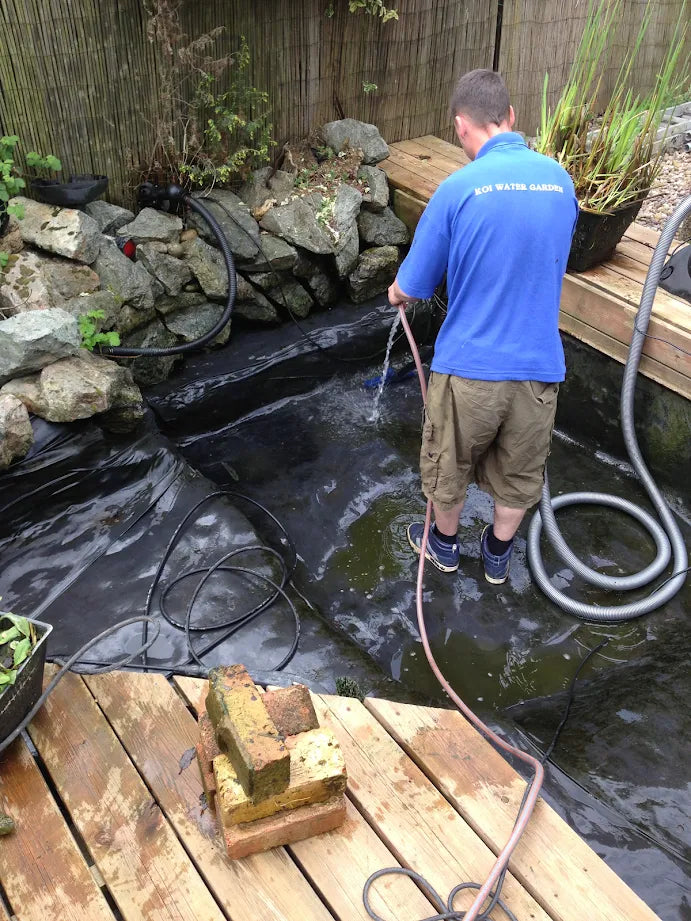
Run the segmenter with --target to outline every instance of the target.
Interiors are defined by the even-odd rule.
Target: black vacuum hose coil
[[[198,350],[209,344],[223,329],[230,321],[235,300],[237,287],[235,265],[228,243],[221,227],[210,211],[196,199],[185,193],[178,186],[169,186],[160,196],[172,201],[179,200],[187,207],[201,215],[212,230],[224,259],[228,278],[228,292],[224,312],[215,325],[206,333],[194,341],[164,348],[107,346],[101,348],[101,354],[111,357],[135,357],[139,356],[158,357],[182,354]]]

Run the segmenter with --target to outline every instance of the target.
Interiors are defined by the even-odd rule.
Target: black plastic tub
[[[20,666],[14,685],[8,686],[0,696],[0,742],[7,738],[24,718],[37,701],[42,692],[44,668],[46,659],[47,639],[53,628],[50,624],[30,619],[39,637],[30,657]]]
[[[579,212],[568,260],[567,269],[577,272],[583,272],[609,258],[629,226],[635,219],[644,201],[641,200],[617,210],[610,214],[600,214],[583,210]]]
[[[105,193],[108,185],[108,178],[104,175],[87,174],[70,176],[68,182],[38,179],[32,180],[31,186],[36,195],[42,202],[60,207],[80,208],[95,200]]]

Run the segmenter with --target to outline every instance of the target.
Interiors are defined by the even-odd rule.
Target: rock
[[[154,244],[140,244],[136,250],[137,261],[142,263],[149,273],[159,280],[167,294],[173,296],[179,294],[183,286],[191,279],[192,275],[189,266],[179,259],[154,249]],[[181,255],[184,249],[180,247]]]
[[[118,235],[131,240],[134,244],[148,243],[154,241],[168,243],[179,242],[179,237],[183,227],[182,220],[177,216],[152,208],[143,208],[132,222],[121,226]]]
[[[218,250],[198,237],[185,244],[186,250],[185,260],[207,297],[215,299],[222,299],[227,296],[228,284],[227,270],[224,259]]]
[[[198,199],[203,206],[208,209],[220,226],[235,259],[242,262],[252,260],[257,256],[259,243],[259,227],[249,211],[248,206],[230,191],[214,189],[212,195],[207,198],[203,193],[194,193],[193,197]],[[188,225],[196,230],[204,239],[217,246],[216,237],[204,218],[195,212],[189,212]]]
[[[363,193],[363,209],[375,212],[381,211],[388,205],[389,199],[389,188],[387,175],[382,169],[372,166],[362,166],[358,171],[358,178],[364,180],[369,191]]]
[[[28,452],[34,440],[33,432],[27,409],[19,399],[10,394],[0,394],[0,469],[6,469],[15,460],[23,458]]]
[[[181,232],[180,237],[180,243],[184,243],[196,238],[198,234],[196,230],[192,228],[186,228]]]
[[[294,245],[315,253],[334,253],[334,243],[328,234],[317,221],[316,209],[307,201],[307,197],[291,199],[287,204],[272,207],[264,216],[259,223],[263,228],[281,237]]]
[[[399,253],[396,246],[385,246],[367,249],[360,254],[357,266],[348,278],[347,285],[350,297],[356,303],[361,303],[387,290],[395,277],[399,262]]]
[[[389,149],[375,125],[362,122],[349,118],[331,122],[324,125],[322,131],[325,143],[338,153],[347,145],[351,148],[360,148],[363,153],[363,163],[368,164],[375,164],[389,156]]]
[[[294,183],[294,178],[292,174],[279,170],[274,171],[272,167],[264,167],[253,172],[240,190],[239,197],[248,207],[252,213],[266,204],[267,200],[272,199],[278,204],[282,203],[293,191]]]
[[[183,257],[185,253],[185,248],[183,243],[175,243],[167,245],[167,254],[178,259]]]
[[[94,267],[100,278],[102,288],[109,291],[124,304],[129,304],[139,309],[148,309],[153,308],[155,293],[152,277],[142,265],[131,261],[120,251],[114,241],[106,237],[101,237],[100,253],[94,263]]]
[[[202,291],[188,292],[184,291],[175,296],[162,295],[156,299],[155,306],[157,312],[164,316],[170,313],[196,306],[207,302],[207,297]]]
[[[225,308],[218,304],[212,303],[208,301],[191,309],[184,310],[169,314],[165,318],[164,323],[168,330],[180,338],[186,343],[192,342],[202,337],[220,320]],[[220,332],[207,347],[224,345],[228,340],[230,336],[231,323],[227,323]]]
[[[335,247],[335,259],[336,269],[339,277],[344,277],[350,273],[356,265],[359,253],[359,239],[356,221],[362,201],[362,195],[358,190],[346,184],[340,184],[335,197],[333,219],[338,237]]]
[[[73,298],[83,293],[89,293],[98,289],[100,282],[98,275],[88,266],[65,259],[45,257],[28,249],[11,256],[5,269],[0,272],[0,310],[9,315],[26,310],[40,310],[50,307],[62,306],[65,299]]]
[[[98,254],[101,235],[98,225],[90,216],[78,210],[51,206],[21,197],[11,199],[11,204],[23,207],[24,215],[18,222],[22,239],[25,243],[30,243],[41,249],[87,264],[92,263]]]
[[[183,359],[181,355],[171,355],[154,357],[140,356],[135,359],[122,359],[128,362],[133,362],[130,366],[135,382],[143,386],[159,383],[168,377],[175,363]],[[157,319],[147,325],[123,337],[123,346],[138,347],[166,348],[177,344],[176,336],[168,330],[160,320]]]
[[[77,355],[57,361],[43,368],[39,374],[10,381],[2,389],[1,394],[9,393],[21,400],[29,411],[49,421],[56,422],[69,422],[90,417],[125,404],[131,406],[134,402],[143,405],[141,394],[134,384],[130,371],[113,362],[82,349]]]
[[[357,223],[360,237],[363,242],[372,246],[383,246],[401,244],[407,244],[409,236],[407,227],[394,213],[389,207],[378,213],[364,211],[358,216]]]
[[[291,270],[297,261],[297,250],[283,239],[263,231],[259,238],[260,249],[253,261],[243,266],[243,270],[253,272],[262,271]]]
[[[291,273],[264,272],[266,273],[253,273],[247,276],[247,280],[251,285],[263,291],[269,291],[291,280]]]
[[[38,370],[51,363],[77,352],[81,341],[77,321],[74,317],[59,308],[50,308],[45,310],[24,312],[0,322],[0,384],[20,375]]]
[[[125,335],[148,324],[156,318],[156,310],[152,307],[141,309],[136,308],[131,305],[126,305],[119,311],[117,322],[117,330],[121,335]]]
[[[289,278],[267,292],[269,298],[274,302],[299,318],[305,318],[313,307],[313,300],[305,288],[297,280]]]
[[[60,308],[77,318],[95,311],[101,311],[105,315],[102,319],[93,319],[98,331],[108,330],[112,329],[117,325],[122,306],[121,301],[110,291],[101,290],[71,298],[63,302]]]
[[[276,307],[267,300],[260,292],[256,292],[256,296],[252,300],[238,301],[234,306],[233,317],[264,324],[271,324],[279,322],[279,315]]]
[[[340,293],[337,281],[331,278],[323,266],[311,259],[304,253],[300,253],[293,271],[294,275],[303,280],[316,302],[323,307],[329,306],[337,301]]]
[[[135,216],[133,212],[129,210],[107,202],[102,200],[96,200],[86,205],[84,209],[89,216],[93,218],[102,233],[107,234],[116,234],[125,225],[134,220]]]

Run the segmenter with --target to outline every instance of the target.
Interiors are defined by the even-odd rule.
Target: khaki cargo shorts
[[[464,500],[467,487],[473,481],[503,506],[525,510],[539,501],[544,477],[544,469],[550,447],[558,394],[558,384],[529,381],[490,381],[469,379],[433,372],[430,377],[424,421],[420,463],[423,493],[445,512]]]

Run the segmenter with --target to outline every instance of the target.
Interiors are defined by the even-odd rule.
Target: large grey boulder
[[[133,262],[122,253],[112,239],[102,236],[98,256],[94,263],[94,268],[100,278],[102,288],[109,291],[124,304],[129,304],[139,309],[153,308],[155,296],[154,280],[141,263]]]
[[[375,125],[358,121],[350,118],[329,122],[323,128],[323,136],[326,144],[338,153],[347,146],[351,148],[359,148],[363,153],[363,163],[368,164],[375,164],[389,156],[389,149]]]
[[[27,249],[10,257],[4,270],[0,270],[0,310],[7,316],[26,310],[42,310],[48,307],[62,306],[65,300],[97,290],[100,283],[99,277],[89,266],[69,260],[45,256]]]
[[[81,339],[76,318],[59,308],[50,308],[45,310],[25,312],[0,322],[0,384],[20,375],[38,370],[51,363],[76,353],[79,348]]]
[[[207,334],[220,319],[224,311],[224,306],[208,301],[191,309],[180,311],[166,315],[163,322],[169,331],[186,343],[192,342]],[[231,324],[229,321],[207,347],[220,346],[225,344],[230,336]]]
[[[128,304],[123,306],[119,311],[116,324],[117,330],[122,336],[127,334],[146,325],[156,319],[157,314],[154,307],[149,307],[141,309]]]
[[[185,244],[185,261],[207,297],[214,299],[222,299],[227,296],[228,286],[228,276],[225,262],[219,250],[210,245],[200,238],[196,237]]]
[[[285,309],[291,314],[299,318],[304,318],[308,315],[314,304],[311,296],[305,288],[295,279],[289,276],[280,279],[278,284],[267,291],[267,295],[272,301]]]
[[[117,234],[121,227],[133,221],[135,217],[134,213],[129,210],[101,200],[97,200],[89,203],[85,206],[86,213],[95,220],[101,232],[105,234]]]
[[[345,184],[340,184],[335,197],[333,219],[336,229],[337,240],[334,254],[337,273],[342,278],[349,274],[355,267],[359,253],[359,238],[356,220],[362,201],[362,194],[352,186]]]
[[[51,206],[21,197],[11,199],[11,204],[20,206],[24,213],[19,222],[19,228],[24,243],[30,243],[41,249],[87,264],[92,263],[98,254],[101,234],[98,224],[88,215],[78,210]]]
[[[188,265],[179,259],[162,252],[155,248],[155,244],[139,244],[136,251],[137,260],[146,268],[148,272],[159,280],[166,294],[174,296],[180,293],[183,287],[192,277],[192,273]]]
[[[301,252],[293,270],[294,275],[301,279],[317,303],[324,308],[337,302],[340,292],[340,287],[337,281],[333,279],[323,265],[316,258],[310,258],[308,254]]]
[[[184,291],[175,296],[164,294],[157,298],[155,304],[156,311],[163,317],[170,313],[189,308],[195,307],[207,302],[208,298],[202,291]]]
[[[389,204],[389,187],[387,175],[383,170],[375,166],[371,166],[363,165],[358,171],[358,178],[362,180],[366,183],[366,191],[363,192],[363,209],[375,212],[381,211]]]
[[[120,227],[119,235],[128,239],[137,244],[156,242],[173,243],[179,241],[179,236],[183,228],[182,220],[177,216],[151,208],[143,208],[133,221]]]
[[[264,167],[253,172],[239,191],[239,197],[248,207],[251,212],[256,215],[266,204],[270,200],[279,204],[285,200],[292,192],[294,187],[294,176],[290,173],[279,170],[274,171],[272,167]]]
[[[266,232],[261,232],[259,239],[260,250],[253,261],[242,266],[243,270],[250,272],[265,272],[292,269],[297,260],[297,250],[283,239]]]
[[[251,260],[257,257],[259,246],[259,228],[245,203],[237,196],[226,190],[214,190],[208,198],[202,193],[195,193],[193,197],[198,198],[200,202],[212,215],[220,226],[235,260],[242,262]],[[188,226],[197,230],[202,237],[213,245],[218,245],[214,233],[204,218],[196,212],[191,211],[188,216]]]
[[[233,316],[255,322],[272,324],[279,321],[279,315],[277,309],[265,296],[261,291],[257,289],[245,278],[238,273],[236,299],[233,310]]]
[[[29,411],[49,421],[56,422],[69,422],[90,417],[116,407],[122,402],[130,405],[134,402],[143,403],[141,395],[133,381],[130,371],[108,360],[81,349],[77,355],[57,361],[43,368],[39,374],[12,380],[3,386],[0,395],[10,394],[21,400]]]
[[[316,205],[321,196],[315,196],[293,198],[285,204],[272,207],[262,218],[260,222],[261,227],[281,237],[294,245],[315,253],[334,253],[334,241],[318,220]]]
[[[19,399],[10,394],[0,395],[0,470],[5,469],[15,460],[23,458],[28,452],[34,440],[32,427],[27,409]]]
[[[394,213],[389,207],[378,213],[364,211],[358,216],[357,224],[361,240],[370,246],[380,246],[406,244],[410,238],[406,225]]]
[[[348,292],[352,300],[356,303],[361,303],[387,290],[395,277],[399,262],[399,252],[396,246],[385,246],[367,249],[360,254],[357,266],[347,280]]]
[[[81,316],[98,311],[103,313],[103,317],[92,319],[98,332],[112,329],[117,326],[123,303],[111,292],[106,290],[99,290],[94,292],[80,295],[65,301],[61,304],[61,309],[77,318]]]
[[[175,363],[182,360],[182,355],[170,355],[153,357],[141,356],[134,359],[121,359],[131,362],[130,366],[135,382],[142,386],[146,386],[161,382],[168,377]],[[122,345],[133,347],[166,348],[177,344],[177,337],[167,329],[160,320],[156,319],[152,322],[123,337]]]

